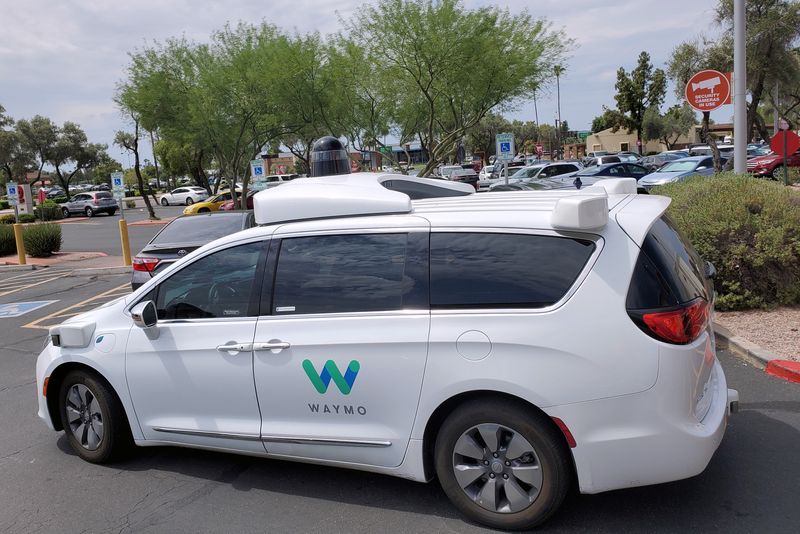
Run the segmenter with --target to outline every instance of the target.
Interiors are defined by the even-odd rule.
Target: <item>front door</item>
[[[265,260],[267,243],[256,242],[223,249],[194,261],[165,279],[143,299],[155,301],[159,319],[156,332],[148,331],[133,326],[126,350],[126,371],[128,384],[137,418],[146,439],[160,441],[235,449],[259,453],[265,452],[259,438],[260,418],[253,380],[253,356],[252,347],[258,314],[259,262]]]
[[[355,233],[336,235],[288,237],[274,243],[269,264],[276,264],[272,298],[267,297],[261,308],[272,312],[259,318],[255,339],[255,381],[263,419],[260,433],[269,454],[330,460],[380,466],[400,466],[406,450],[416,412],[426,362],[429,325],[427,266],[428,230],[412,232],[385,229],[380,233]]]

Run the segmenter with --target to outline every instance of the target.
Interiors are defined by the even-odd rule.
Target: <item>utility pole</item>
[[[155,170],[157,186],[157,190],[161,188],[160,181],[160,176],[157,158],[154,146],[154,139],[153,132],[149,131],[150,138],[151,144],[151,148]]]
[[[536,95],[536,91],[534,88],[533,97],[534,103],[535,117],[535,121],[537,129],[537,135],[538,133],[539,121],[538,116],[538,112]]]
[[[556,77],[557,85],[557,109],[558,135],[558,151],[559,159],[561,159],[561,132],[560,130],[562,122],[561,118],[560,99],[560,75],[566,70],[561,66],[557,64],[554,68],[554,72]]]
[[[748,139],[747,124],[746,77],[746,55],[745,38],[746,30],[745,7],[745,0],[734,0],[734,126],[734,172],[742,174],[746,173],[746,147]]]

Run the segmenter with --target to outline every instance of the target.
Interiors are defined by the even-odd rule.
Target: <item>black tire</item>
[[[94,217],[95,213],[94,210],[90,207],[86,207],[84,211],[85,215],[88,217]]]
[[[112,209],[108,211],[109,216],[114,216],[116,212],[116,209]]]
[[[186,206],[189,206],[193,204],[194,202],[192,198],[191,197],[187,197],[185,202]]]
[[[166,198],[162,198],[160,202],[162,206],[167,207],[169,204],[167,199]]]
[[[71,215],[70,211],[66,208],[62,208],[63,217],[65,218],[69,218]]]
[[[81,458],[89,462],[101,464],[111,462],[122,458],[133,449],[133,442],[128,421],[120,401],[107,382],[93,373],[84,371],[72,371],[65,377],[59,389],[59,410],[63,427],[71,447]],[[76,435],[67,413],[68,405],[68,397],[72,389],[77,386],[84,386],[96,400],[100,410],[102,426],[102,437],[96,448],[92,450],[81,444],[81,437]],[[90,420],[97,421],[96,417]]]
[[[572,472],[570,454],[563,437],[548,419],[521,402],[503,399],[487,399],[468,402],[457,408],[443,423],[436,438],[434,459],[437,476],[444,491],[455,506],[471,520],[495,528],[507,530],[521,530],[530,529],[546,521],[560,506],[569,490]],[[512,429],[532,445],[539,463],[542,477],[541,488],[531,504],[517,512],[505,512],[491,511],[481,506],[470,497],[457,481],[454,470],[454,451],[457,442],[462,435],[478,425],[489,423]],[[487,468],[487,473],[494,469]]]

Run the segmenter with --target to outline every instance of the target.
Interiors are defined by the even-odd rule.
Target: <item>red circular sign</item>
[[[784,130],[774,135],[771,140],[770,147],[777,155],[786,156],[783,152],[784,144],[784,136],[786,136],[786,151],[789,155],[793,154],[800,149],[800,137],[792,131]]]
[[[715,110],[729,101],[731,91],[730,82],[726,75],[715,70],[705,70],[697,73],[690,79],[685,88],[685,97],[690,106],[696,110],[702,112]]]

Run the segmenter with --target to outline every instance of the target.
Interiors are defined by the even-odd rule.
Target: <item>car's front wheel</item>
[[[495,528],[511,530],[530,529],[542,523],[557,510],[567,493],[571,476],[568,450],[563,438],[549,420],[522,403],[498,399],[487,399],[462,405],[447,418],[440,429],[435,443],[435,467],[441,486],[455,506],[471,519]]]
[[[69,218],[71,214],[68,208],[64,207],[66,208],[62,208],[63,217],[65,218]]]
[[[84,211],[86,216],[89,217],[93,217],[94,215],[94,210],[90,207],[86,207]]]
[[[60,413],[63,426],[71,447],[84,460],[94,463],[105,463],[119,458],[130,450],[132,442],[130,429],[120,401],[107,383],[92,373],[84,371],[72,371],[66,376],[59,389]]]
[[[169,204],[167,199],[166,198],[162,198],[160,202],[162,206],[167,207],[168,205]]]

